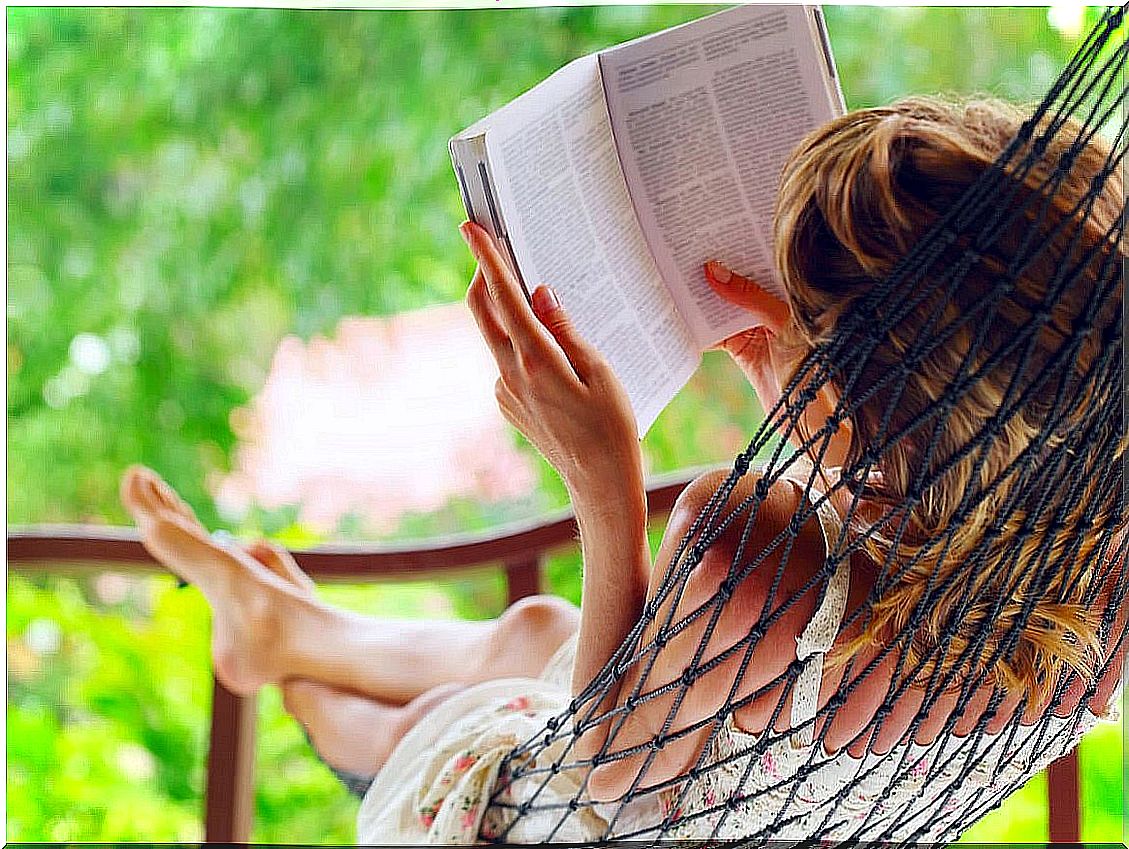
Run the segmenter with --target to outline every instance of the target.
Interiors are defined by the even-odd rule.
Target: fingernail
[[[540,301],[540,311],[545,312],[551,312],[560,309],[561,305],[558,296],[550,286],[542,285],[535,291],[535,295]]]
[[[469,243],[470,239],[470,228],[471,222],[468,220],[459,225],[459,231],[464,240]]]
[[[715,261],[711,261],[707,263],[707,272],[717,283],[726,284],[731,280],[732,274],[726,267]]]

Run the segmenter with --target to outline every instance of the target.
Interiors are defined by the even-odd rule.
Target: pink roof
[[[264,387],[248,406],[234,412],[231,420],[240,439],[234,472],[220,482],[215,493],[220,511],[237,521],[255,502],[266,509],[301,503],[299,522],[321,533],[334,531],[340,517],[350,512],[359,516],[370,533],[394,532],[403,513],[435,511],[456,496],[496,503],[528,496],[538,485],[533,459],[516,448],[514,438],[497,409],[493,393],[497,369],[465,305],[451,303],[385,318],[349,318],[339,324],[335,339],[316,337],[306,344],[296,337],[284,337],[276,352]]]

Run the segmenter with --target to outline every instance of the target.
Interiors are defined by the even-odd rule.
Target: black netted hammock
[[[1083,228],[1107,182],[1122,166],[1127,147],[1124,6],[1107,11],[995,164],[984,172],[888,276],[838,320],[833,337],[813,350],[679,547],[658,589],[620,649],[564,712],[508,756],[491,804],[503,813],[498,843],[514,839],[516,825],[533,814],[557,821],[541,839],[562,840],[568,823],[594,806],[584,786],[565,802],[541,790],[559,773],[642,756],[637,777],[620,801],[596,808],[608,826],[602,839],[650,841],[675,836],[697,819],[695,833],[759,844],[778,838],[797,822],[791,804],[829,762],[813,753],[851,693],[892,658],[895,671],[866,734],[876,733],[910,686],[922,696],[916,716],[883,764],[882,794],[863,817],[847,820],[837,804],[870,779],[865,766],[838,787],[814,817],[805,813],[803,839],[919,842],[960,831],[996,805],[1021,782],[987,785],[978,793],[958,792],[983,763],[1000,770],[1015,739],[1034,740],[1019,758],[1050,750],[1075,733],[1102,676],[1124,651],[1125,628],[1116,621],[1126,602],[1121,292],[1124,273],[1125,204],[1097,240],[1083,238]],[[804,593],[815,592],[821,603],[837,570],[857,552],[883,551],[868,599],[844,616],[839,632],[862,625],[900,580],[924,562],[934,567],[916,602],[901,612],[900,628],[861,669],[847,658],[838,690],[806,724],[822,727],[808,760],[779,781],[749,780],[773,744],[798,731],[772,723],[743,748],[721,755],[714,744],[731,712],[779,687],[775,721],[806,665],[798,660],[768,685],[738,698],[739,683],[763,634]],[[1051,699],[1040,718],[1020,729],[1027,696],[1003,729],[986,729],[1009,694],[1005,670],[1014,666],[1024,637],[1043,626],[1040,604],[1071,601],[1088,607],[1103,648],[1088,675],[1062,663],[1043,684]],[[776,595],[797,537],[830,497],[842,489],[850,506],[821,569],[792,597]],[[958,333],[967,340],[965,354],[944,392],[907,420],[898,404],[912,375]],[[792,522],[765,547],[748,543],[769,489],[785,475],[794,478],[804,455],[814,464]],[[819,469],[835,428],[877,398],[885,409],[863,454],[850,460],[830,488]],[[674,612],[693,570],[725,532],[742,534],[726,579],[708,602],[675,619]],[[768,567],[777,570],[764,609],[749,611],[747,633],[719,650],[714,631],[722,611],[740,582]],[[954,448],[942,438],[958,401],[1000,368],[1010,373],[1006,391],[969,439]],[[695,679],[734,659],[739,671],[721,711],[702,721],[679,720],[679,709]],[[963,463],[963,494],[945,529],[921,537],[909,525],[910,512]],[[1085,191],[1052,228],[1045,220],[1078,156],[1100,130],[1110,150]],[[701,755],[677,778],[648,782],[646,769],[664,745],[706,731]],[[929,433],[930,450],[910,461],[912,472],[896,496],[870,476],[913,433]],[[632,708],[674,694],[666,721],[650,740],[626,746],[616,741]],[[650,675],[667,643],[690,626],[704,633],[692,663],[676,681]],[[989,448],[1035,407],[1038,418],[1030,440],[1001,468],[989,467]],[[1014,281],[1050,250],[1057,251],[1042,303],[1022,303]],[[801,437],[801,411],[832,379],[840,395],[834,412],[821,429]],[[875,377],[871,357],[906,322],[913,322],[914,340],[896,368]],[[693,787],[718,770],[738,771],[737,793],[686,806]],[[931,747],[909,745],[934,704],[955,694],[956,703]],[[647,823],[632,820],[629,803],[664,789],[673,801]],[[772,809],[755,833],[735,833],[726,821],[750,804]],[[970,274],[989,275],[990,285],[978,301],[946,312]],[[595,757],[578,757],[575,743],[583,733],[603,723],[607,737]],[[992,517],[972,547],[955,542],[962,525],[987,508]],[[991,693],[970,734],[952,735],[974,695]],[[755,459],[768,453],[750,497],[732,497]],[[942,629],[927,626],[940,599],[948,605]],[[926,807],[899,786],[930,787]],[[1084,276],[1094,281],[1080,300],[1073,285]],[[1053,716],[1072,691],[1077,707]],[[959,548],[960,568],[945,568],[947,556]],[[623,681],[632,682],[617,701],[606,698]]]

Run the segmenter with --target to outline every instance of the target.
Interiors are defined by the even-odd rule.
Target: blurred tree
[[[15,8],[8,9],[8,521],[125,522],[116,494],[120,472],[133,461],[159,468],[212,528],[222,523],[209,496],[209,482],[230,465],[235,439],[228,417],[259,388],[280,337],[330,332],[344,315],[383,315],[462,297],[472,263],[454,228],[463,215],[444,146],[448,137],[580,54],[706,14],[715,6],[611,6],[443,11],[304,11],[271,9]],[[9,579],[7,608],[9,840],[199,840],[207,661],[206,610],[195,590],[176,592],[169,581],[16,577]],[[826,16],[849,105],[874,105],[914,91],[985,92],[1020,100],[1036,98],[1050,81],[1092,12],[1065,5],[1047,9],[830,7]],[[274,692],[262,701],[256,841],[350,843],[354,805],[312,756]],[[724,360],[713,355],[648,436],[644,445],[653,471],[729,458],[760,417],[751,393]],[[494,615],[503,601],[496,578],[460,580],[449,587],[379,587],[327,593],[336,601],[384,615]],[[974,833],[980,839],[1034,839],[1045,815],[1034,787]],[[403,532],[481,526],[491,518],[473,505],[455,504],[441,516],[413,517]],[[1113,839],[1114,793],[1087,795],[1087,839]],[[556,557],[549,572],[558,591],[577,600],[577,560]],[[1085,755],[1096,788],[1114,786],[1117,760]],[[281,514],[259,523],[293,542],[311,538]],[[545,466],[540,509],[563,502],[561,485]],[[1118,746],[1115,732],[1086,746]]]

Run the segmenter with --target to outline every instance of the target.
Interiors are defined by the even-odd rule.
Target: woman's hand
[[[751,279],[735,273],[719,262],[711,260],[705,264],[705,273],[707,281],[715,292],[726,301],[743,308],[750,313],[750,325],[765,328],[774,333],[782,329],[789,320],[790,311],[787,303],[761,286]]]
[[[560,474],[575,502],[616,504],[624,492],[642,490],[642,464],[635,419],[626,393],[604,358],[580,336],[551,289],[542,285],[533,292],[532,309],[492,237],[482,228],[468,221],[460,229],[479,265],[467,294],[467,302],[501,372],[494,391],[503,416],[529,439]]]
[[[752,314],[751,327],[723,340],[717,347],[727,352],[742,370],[753,386],[766,414],[776,405],[782,394],[779,348],[774,342],[775,337],[792,318],[788,304],[750,279],[734,273],[718,262],[712,261],[705,264],[706,278],[715,292],[728,302],[744,307]],[[832,384],[824,383],[813,400],[807,404],[804,412],[810,432],[816,433],[837,408],[838,396]],[[841,423],[829,446],[823,451],[822,463],[827,466],[843,466],[849,455],[852,426],[849,420]],[[790,441],[798,447],[802,441],[797,430],[793,430]]]
[[[771,340],[788,322],[790,315],[788,304],[752,280],[734,273],[719,262],[711,261],[705,264],[706,278],[712,289],[724,300],[744,308],[750,313],[750,328],[725,339],[716,347],[727,352],[743,372],[753,386],[766,410],[774,404],[781,391],[777,369],[773,361]]]

